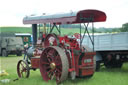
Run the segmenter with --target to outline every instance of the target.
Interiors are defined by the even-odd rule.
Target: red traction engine
[[[94,74],[95,68],[95,60],[94,58],[95,52],[85,52],[85,50],[84,49],[80,49],[80,46],[76,38],[69,38],[68,36],[60,37],[62,36],[57,36],[54,34],[48,34],[45,39],[44,44],[45,48],[42,53],[40,60],[40,71],[42,76],[44,80],[48,81],[50,79],[55,76],[57,82],[60,82],[64,80],[70,75],[71,78],[74,79],[76,78],[74,77],[81,77],[92,76]]]
[[[40,42],[40,40],[37,41],[36,49],[32,51],[34,55],[32,56],[34,57],[29,57],[31,62],[31,65],[29,65],[26,61],[22,60],[19,61],[17,68],[19,77],[23,77],[23,72],[24,74],[25,72],[25,76],[24,77],[29,77],[29,70],[31,69],[35,70],[35,69],[39,68],[44,81],[53,80],[51,79],[55,78],[57,83],[59,83],[63,81],[68,77],[70,77],[73,79],[75,79],[77,77],[90,77],[94,74],[95,70],[95,60],[94,58],[95,52],[85,52],[85,49],[83,48],[81,49],[79,44],[76,38],[70,38],[67,36],[62,37],[60,36],[56,36],[56,34],[48,34],[45,39],[44,42]],[[44,48],[42,49],[41,50],[41,45]],[[20,69],[20,65],[24,67],[22,67]],[[31,48],[30,50],[32,50]],[[20,71],[21,69],[21,73]]]
[[[17,72],[19,77],[29,77],[30,70],[33,69],[33,70],[40,69],[41,76],[43,77],[43,80],[47,81],[49,80],[56,79],[56,82],[59,83],[65,80],[69,77],[72,79],[74,79],[77,77],[83,78],[87,77],[91,77],[94,74],[95,70],[95,59],[94,55],[96,54],[93,48],[93,51],[88,51],[88,49],[84,46],[82,46],[82,42],[84,37],[86,32],[87,32],[90,39],[94,49],[94,41],[93,43],[94,37],[92,40],[91,36],[90,36],[87,28],[88,28],[89,23],[97,22],[101,22],[106,20],[106,16],[105,13],[97,10],[83,10],[75,13],[61,14],[54,15],[29,17],[25,17],[23,21],[24,24],[32,24],[33,42],[33,47],[29,48],[27,54],[27,59],[21,60],[18,62],[17,67]],[[76,24],[80,23],[80,34],[77,38],[73,37],[56,35],[57,34],[52,33],[54,27],[55,28],[58,30],[58,31],[60,35],[60,28],[57,27],[64,23],[69,24]],[[50,28],[50,32],[43,38],[41,38],[37,40],[37,24],[39,24],[40,23],[45,23],[43,24],[49,23],[53,26]],[[82,29],[81,23],[83,23],[85,28],[84,34],[82,37],[81,34],[81,27]],[[78,37],[81,39],[77,39]],[[87,25],[85,24],[86,22],[87,24]],[[78,33],[75,34],[78,35]],[[93,23],[92,26],[93,28]]]

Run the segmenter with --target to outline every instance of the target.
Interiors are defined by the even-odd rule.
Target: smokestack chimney
[[[33,41],[33,46],[35,47],[37,40],[37,24],[32,24],[32,29]]]

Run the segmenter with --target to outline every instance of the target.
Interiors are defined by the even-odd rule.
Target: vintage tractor
[[[83,10],[78,12],[72,13],[62,14],[43,16],[35,16],[25,17],[23,21],[24,24],[32,24],[33,40],[33,45],[32,47],[28,49],[27,57],[28,58],[24,60],[20,60],[17,65],[17,72],[19,77],[29,77],[30,69],[37,70],[35,69],[40,69],[41,76],[44,78],[42,79],[46,81],[50,80],[55,79],[57,83],[61,83],[62,81],[66,80],[67,77],[71,77],[69,78],[74,79],[77,77],[83,78],[87,77],[91,77],[94,74],[95,70],[95,59],[94,55],[96,54],[94,51],[94,49],[92,50],[91,51],[86,48],[86,46],[82,46],[83,37],[84,37],[86,32],[88,33],[88,36],[90,36],[87,28],[90,22],[99,22],[104,21],[106,20],[106,16],[105,13],[97,10]],[[71,36],[64,35],[66,36],[60,36],[61,34],[60,25],[63,24],[74,24],[76,23],[84,23],[84,25],[83,25],[80,24],[80,33],[75,33],[75,35],[71,37]],[[51,25],[49,29],[50,29],[50,31],[46,33],[43,33],[41,37],[37,41],[37,24],[41,24],[39,23],[44,23],[44,24],[48,23]],[[53,33],[53,29],[55,28],[58,30],[59,34],[59,35]],[[81,30],[83,26],[85,27],[84,35],[82,37],[81,32],[82,34]],[[92,45],[94,45],[93,40],[95,39],[91,37],[90,38],[91,42],[92,40]],[[92,26],[93,28],[93,23]]]

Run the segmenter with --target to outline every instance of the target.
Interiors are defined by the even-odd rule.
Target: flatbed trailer
[[[120,67],[124,64],[123,63],[128,61],[128,32],[120,32],[122,33],[106,34],[102,34],[94,35],[94,50],[96,51],[96,64],[97,62],[96,70],[99,70],[100,66],[101,63],[105,63],[103,64],[108,68],[122,68]],[[89,36],[87,36],[83,39],[83,43],[81,43],[85,46],[88,46],[89,48],[93,48],[93,46],[91,44],[91,40],[89,40]],[[91,35],[90,37],[92,37]]]

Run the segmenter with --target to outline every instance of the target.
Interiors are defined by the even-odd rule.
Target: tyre
[[[104,64],[106,68],[121,68],[123,63],[120,59],[118,61],[115,56],[117,55],[109,54],[111,53],[107,54],[105,58],[104,59]]]
[[[7,57],[8,55],[7,51],[5,50],[7,49],[3,49],[2,52],[2,56]]]
[[[99,71],[100,69],[100,61],[96,61],[96,69],[94,70]]]
[[[21,52],[17,52],[17,56],[22,56],[22,52],[20,51]]]
[[[105,62],[104,64],[106,68],[121,68],[123,64],[122,62],[118,60],[117,62],[117,60],[113,60],[112,62],[112,60],[108,62]]]

